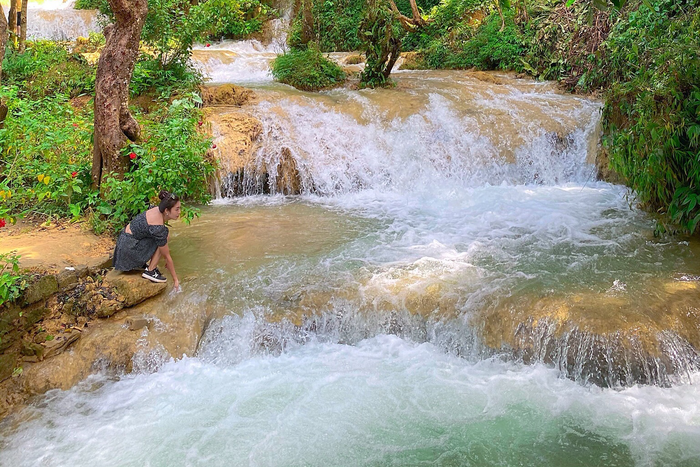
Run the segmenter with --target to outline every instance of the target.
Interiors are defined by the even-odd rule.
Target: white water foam
[[[429,344],[416,345],[393,336],[378,336],[351,346],[311,342],[276,356],[258,355],[230,365],[214,364],[204,358],[168,363],[158,373],[130,375],[114,382],[95,377],[73,390],[50,392],[43,403],[24,414],[25,423],[12,429],[6,422],[0,448],[0,464],[16,466],[111,465],[175,466],[414,465],[673,465],[700,459],[700,394],[697,384],[668,390],[652,387],[616,391],[582,387],[541,366],[526,367],[492,360],[471,363],[442,353]]]

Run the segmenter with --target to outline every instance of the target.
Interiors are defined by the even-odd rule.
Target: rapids
[[[174,314],[206,305],[215,311],[195,355],[176,361],[154,354],[134,357],[150,363],[129,376],[98,373],[69,391],[52,391],[0,425],[0,465],[297,466],[469,465],[700,466],[700,367],[696,349],[700,247],[695,240],[653,237],[654,219],[634,206],[634,196],[624,187],[596,180],[594,161],[598,149],[600,102],[561,93],[551,84],[519,80],[504,74],[481,75],[465,72],[397,72],[395,89],[304,93],[271,82],[266,66],[275,45],[224,42],[195,50],[196,61],[217,81],[246,82],[259,96],[245,111],[263,122],[256,162],[273,169],[286,149],[298,164],[303,191],[300,196],[266,195],[250,180],[248,196],[216,199],[191,225],[173,225],[171,247],[184,290],[158,304]],[[550,323],[561,315],[579,325],[563,332]],[[518,350],[523,335],[532,341],[529,348]],[[638,355],[651,347],[658,351],[646,359]]]

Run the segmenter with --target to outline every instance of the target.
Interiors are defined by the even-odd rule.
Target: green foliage
[[[79,54],[70,54],[65,47],[58,43],[47,41],[29,41],[24,54],[9,48],[3,63],[3,78],[4,84],[21,86],[22,90],[34,99],[61,93],[67,94],[71,97],[86,93],[92,92],[94,88],[95,70]]]
[[[473,26],[468,24],[463,25],[452,32],[449,40],[441,39],[430,42],[423,53],[423,61],[428,68],[450,68],[455,69],[476,68],[486,70],[496,69],[522,71],[523,67],[521,58],[527,49],[528,38],[518,27],[515,23],[513,13],[507,10],[504,14],[505,20],[505,28],[501,30],[502,23],[499,14],[493,13],[486,17],[483,22]]]
[[[174,100],[172,104],[158,112],[143,117],[140,122],[144,129],[144,137],[141,143],[128,145],[123,152],[123,157],[128,157],[132,153],[136,155],[123,180],[109,178],[103,182],[103,199],[94,199],[89,201],[90,207],[107,216],[107,221],[112,229],[119,230],[137,214],[147,208],[150,201],[155,201],[160,190],[165,189],[178,195],[184,202],[205,203],[211,200],[207,190],[207,178],[214,173],[215,167],[204,157],[211,143],[197,129],[202,116],[197,106],[201,101],[198,96],[190,96],[180,99]],[[183,205],[183,216],[187,221],[194,216],[196,211]]]
[[[314,39],[322,52],[343,51],[355,51],[363,47],[361,38],[359,36],[359,27],[363,19],[363,15],[366,8],[367,0],[313,0],[312,12],[314,21],[313,27],[314,33]],[[302,14],[301,9],[292,23],[287,43],[293,48],[301,47],[301,18]],[[417,4],[420,10],[427,13],[441,1],[439,0],[418,0]],[[397,0],[396,5],[403,14],[411,16],[410,0]]]
[[[448,44],[450,35],[454,37],[458,34],[463,37],[463,33],[459,34],[457,30],[472,29],[474,25],[470,24],[469,20],[472,14],[485,8],[485,0],[444,0],[437,5],[426,11],[430,12],[430,21],[424,28],[408,34],[404,42],[404,48],[407,50],[414,50],[428,47],[433,41]]]
[[[670,222],[691,233],[697,231],[700,224],[700,46],[700,9],[697,1],[657,0],[642,4],[614,28],[605,44],[598,74],[592,78],[597,84],[609,86],[604,111],[604,143],[609,152],[613,168],[625,178],[643,204],[665,215],[665,223]]]
[[[34,77],[42,78],[54,65],[46,54],[35,54],[37,60],[31,68],[16,66],[15,57],[9,60],[15,67],[13,85],[3,86],[0,97],[8,106],[8,115],[0,132],[0,218],[11,221],[30,214],[75,218],[89,217],[96,231],[120,229],[129,216],[144,210],[162,187],[175,192],[187,203],[203,203],[209,200],[206,177],[213,173],[214,167],[205,157],[209,142],[198,130],[201,116],[197,107],[202,101],[189,91],[199,78],[190,69],[182,72],[191,79],[163,72],[140,73],[134,83],[136,91],[153,90],[167,96],[156,110],[146,115],[134,113],[142,128],[142,141],[125,149],[127,156],[132,151],[137,155],[123,181],[107,180],[103,196],[91,187],[92,139],[93,108],[91,104],[76,108],[69,102],[70,92],[60,88],[40,97],[30,92]],[[168,103],[171,95],[188,96]],[[191,218],[193,211],[185,209],[184,215]],[[137,66],[137,70],[149,69],[147,64]],[[54,51],[60,56],[60,49],[47,48]],[[29,43],[29,49],[34,50],[33,44]]]
[[[2,170],[0,177],[0,190],[13,194],[3,202],[13,218],[30,213],[39,213],[47,215],[69,215],[69,205],[85,197],[84,188],[90,184],[92,108],[78,113],[68,102],[68,96],[64,94],[33,100],[21,97],[18,87],[5,87],[0,96],[9,108],[4,128],[0,129],[0,166]]]
[[[358,29],[366,0],[358,0],[320,1],[313,1],[314,31],[319,48],[323,51],[349,51],[356,50],[361,46],[358,37]],[[289,44],[294,46],[293,40]],[[300,11],[299,22],[301,18]]]
[[[204,79],[200,72],[180,62],[174,63],[164,69],[159,60],[143,53],[136,63],[130,84],[130,92],[133,97],[144,94],[151,94],[164,99],[169,99],[171,95],[178,93],[195,92]]]
[[[91,10],[95,9],[100,10],[104,10],[105,8],[109,8],[107,0],[76,0],[74,5],[74,9],[81,10]]]
[[[0,306],[17,299],[20,295],[22,291],[27,285],[26,277],[20,272],[19,263],[20,256],[16,255],[16,250],[8,253],[0,253]]]
[[[272,63],[271,67],[273,76],[279,81],[305,91],[316,91],[337,86],[343,83],[346,76],[342,69],[334,62],[326,58],[315,45],[311,44],[306,50],[292,50],[278,56]]]

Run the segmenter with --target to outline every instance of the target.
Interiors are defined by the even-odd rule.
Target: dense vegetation
[[[273,76],[279,81],[293,86],[299,89],[309,91],[316,91],[336,86],[344,82],[346,76],[342,69],[334,62],[326,58],[315,45],[311,45],[305,49],[294,49],[278,56],[272,63],[271,67]]]
[[[191,203],[208,202],[207,178],[213,171],[213,166],[205,157],[209,142],[198,130],[201,117],[197,105],[200,97],[193,91],[200,78],[187,68],[177,67],[164,71],[153,65],[154,57],[143,56],[137,64],[132,83],[132,94],[143,98],[152,104],[148,112],[137,107],[133,109],[143,129],[141,140],[126,147],[123,154],[131,160],[130,168],[123,179],[109,178],[100,191],[91,186],[93,106],[91,96],[94,86],[95,66],[88,63],[82,55],[70,52],[65,44],[45,41],[29,42],[24,54],[10,50],[3,64],[4,82],[0,96],[10,109],[0,133],[0,218],[12,220],[29,215],[64,217],[76,219],[87,218],[96,232],[118,230],[133,216],[148,206],[161,188],[170,189]],[[82,47],[99,47],[103,40],[100,36],[92,36],[90,42]]]

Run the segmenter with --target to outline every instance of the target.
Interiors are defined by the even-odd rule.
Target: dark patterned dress
[[[147,213],[143,212],[138,215],[130,222],[131,234],[127,233],[124,228],[120,233],[116,243],[113,258],[113,264],[115,269],[121,271],[130,271],[136,269],[143,269],[145,264],[153,255],[158,247],[163,246],[167,243],[169,229],[163,225],[151,225],[147,223],[146,214]]]

